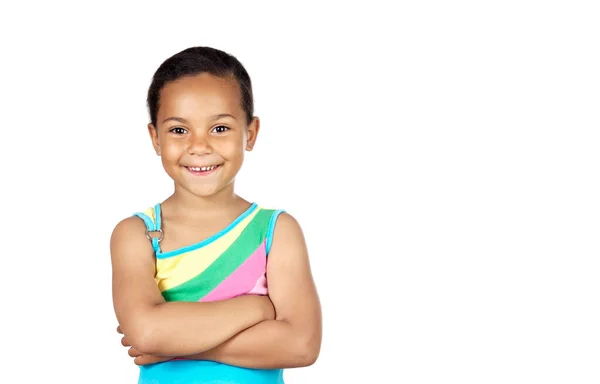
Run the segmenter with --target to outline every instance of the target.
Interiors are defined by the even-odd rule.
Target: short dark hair
[[[251,80],[246,70],[237,58],[223,51],[209,47],[190,47],[174,55],[163,62],[155,72],[147,96],[147,105],[151,123],[156,127],[158,110],[160,105],[160,93],[166,84],[186,76],[191,76],[206,73],[221,77],[233,76],[240,85],[242,99],[241,106],[246,115],[248,125],[254,117],[254,104]]]

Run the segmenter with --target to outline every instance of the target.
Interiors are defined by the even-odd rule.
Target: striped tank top
[[[267,294],[266,263],[272,240],[276,219],[282,211],[265,209],[253,203],[248,209],[221,231],[198,243],[163,253],[160,248],[160,240],[162,236],[160,203],[134,215],[144,220],[148,233],[153,233],[151,237],[156,259],[156,283],[166,301],[188,301],[207,302],[227,299],[246,294]],[[244,384],[283,384],[283,369],[250,369],[209,361],[179,359],[140,367],[139,384],[165,384],[174,383],[197,384],[217,383]]]

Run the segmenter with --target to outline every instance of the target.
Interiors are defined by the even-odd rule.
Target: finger
[[[134,363],[139,366],[153,364],[161,361],[163,360],[158,357],[157,357],[150,355],[142,355],[135,358],[134,359]]]
[[[142,356],[142,354],[134,348],[132,346],[130,349],[129,347],[128,353],[130,357],[137,357]]]
[[[123,336],[121,340],[121,344],[126,347],[131,346],[131,343],[127,340],[126,336]]]
[[[149,355],[144,355],[144,354],[135,358],[134,359],[134,363],[137,365],[145,365],[154,364],[171,360],[172,358],[168,357],[164,357]]]

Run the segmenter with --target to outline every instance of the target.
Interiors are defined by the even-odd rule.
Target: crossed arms
[[[267,278],[269,286],[269,296],[247,295],[215,302],[165,302],[154,280],[155,268],[153,250],[145,234],[145,227],[142,221],[134,217],[123,220],[116,226],[111,238],[111,255],[113,275],[113,301],[123,345],[131,347],[129,352],[138,366],[182,357],[188,359],[210,360],[248,368],[288,368],[312,365],[319,355],[322,333],[320,304],[312,276],[305,240],[299,224],[290,214],[282,213],[278,218],[267,265]]]

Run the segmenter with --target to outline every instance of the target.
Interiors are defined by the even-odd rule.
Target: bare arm
[[[142,221],[134,217],[123,220],[115,227],[111,239],[111,252],[114,308],[119,325],[135,349],[143,353],[162,356],[184,356],[205,351],[222,343],[236,334],[266,319],[273,318],[273,308],[268,298],[259,296],[244,296],[228,300],[204,303],[192,302],[165,302],[154,279],[155,269],[153,250],[145,234],[145,227]]]
[[[312,276],[304,237],[300,226],[292,216],[284,213],[279,216],[276,226],[272,247],[268,257],[267,276],[270,297],[275,307],[276,319],[263,321],[240,333],[215,348],[205,352],[185,357],[189,359],[211,360],[249,368],[286,368],[306,366],[313,364],[319,355],[322,335],[321,310],[316,288]]]

